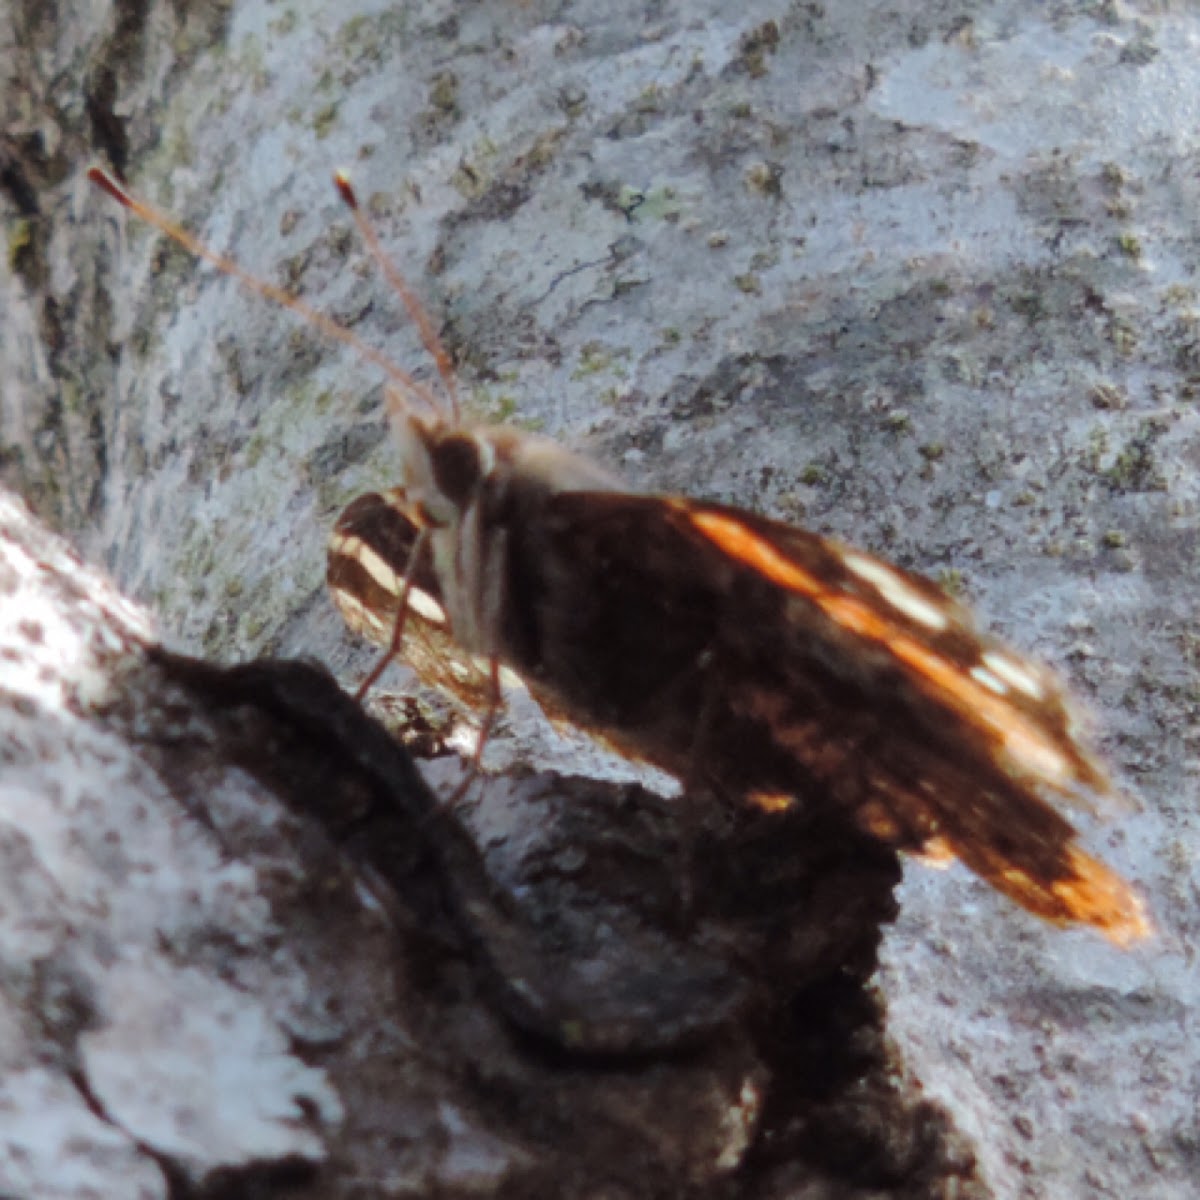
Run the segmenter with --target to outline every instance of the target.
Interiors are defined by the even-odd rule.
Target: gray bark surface
[[[1149,4],[519,4],[3,4],[1,191],[8,250],[0,269],[0,468],[5,482],[154,614],[159,632],[13,507],[3,521],[26,607],[0,609],[14,651],[3,672],[6,899],[0,1192],[31,1196],[166,1195],[196,1181],[333,1195],[598,1194],[1192,1196],[1197,1169],[1196,896],[1197,227],[1196,14]],[[642,906],[604,892],[601,841],[620,793],[614,785],[503,780],[469,814],[487,849],[486,870],[437,843],[427,868],[443,951],[404,931],[427,894],[388,880],[293,786],[272,747],[301,754],[300,716],[269,701],[276,684],[202,684],[154,643],[223,663],[301,654],[354,681],[372,655],[348,639],[322,588],[325,533],[352,495],[392,482],[377,373],[125,217],[83,180],[95,160],[117,166],[135,187],[255,271],[290,287],[428,377],[418,338],[366,259],[328,182],[332,166],[348,165],[389,246],[443,329],[473,415],[540,429],[651,486],[742,504],[837,536],[962,590],[1002,635],[1058,664],[1097,714],[1108,756],[1142,804],[1089,834],[1089,845],[1144,888],[1161,933],[1133,954],[1036,924],[964,874],[909,865],[876,980],[887,1005],[849,1020],[869,1043],[858,1109],[845,1059],[828,1109],[786,1088],[779,1015],[813,968],[844,960],[856,1006],[890,896],[889,864],[875,862],[841,949],[798,913],[790,989],[764,966],[784,935],[720,918],[693,959],[658,893]],[[579,1016],[601,1041],[727,1023],[687,1064],[655,1052],[620,1070],[540,1060],[515,1033],[511,986],[556,945],[579,948],[607,904],[619,933],[599,956],[612,986],[656,960],[711,1002],[711,1016],[575,989],[565,952],[519,1025]],[[552,890],[511,921],[468,903],[484,880],[514,894],[577,841],[590,865],[573,901]],[[590,774],[600,760],[513,721],[495,757]],[[621,871],[672,842],[646,796]],[[237,720],[273,732],[249,770]],[[195,739],[172,752],[170,704]],[[784,1097],[765,1117],[746,1097]],[[568,932],[541,928],[561,907]]]

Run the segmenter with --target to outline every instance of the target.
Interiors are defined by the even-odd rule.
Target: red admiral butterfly
[[[338,177],[342,195],[422,332],[450,392],[446,405],[390,363],[389,407],[400,453],[399,489],[354,502],[341,517],[331,543],[328,580],[347,619],[382,641],[399,640],[398,599],[432,651],[417,666],[475,703],[496,703],[498,666],[512,668],[546,707],[697,788],[770,809],[796,804],[833,805],[878,839],[904,850],[956,856],[1000,891],[1048,921],[1088,923],[1123,945],[1152,929],[1141,900],[1125,881],[1079,847],[1075,830],[1052,800],[1088,803],[1112,791],[1106,772],[1083,741],[1070,699],[1051,673],[976,628],[968,612],[925,579],[802,529],[737,509],[676,496],[642,494],[544,437],[462,420],[448,363],[427,318],[384,254],[344,178]],[[358,345],[355,336],[216,254],[93,168],[90,177],[111,195],[198,253],[341,339]],[[449,635],[472,659],[442,656]]]

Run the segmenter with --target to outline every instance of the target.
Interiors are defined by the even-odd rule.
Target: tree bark
[[[12,596],[0,610],[14,656],[3,680],[6,886],[1,1191],[28,1196],[182,1195],[188,1187],[321,1195],[1187,1195],[1195,1169],[1194,791],[1196,491],[1196,131],[1176,115],[1195,84],[1190,13],[1021,5],[668,5],[207,3],[0,4],[6,35],[0,189],[9,244],[0,271],[0,468],[7,484],[156,616],[158,631],[15,506],[3,513]],[[426,786],[320,672],[275,659],[303,655],[354,681],[372,656],[348,638],[322,587],[325,537],[341,505],[393,481],[377,373],[124,215],[85,183],[89,164],[103,162],[252,270],[290,288],[429,378],[419,339],[363,254],[327,180],[344,164],[446,339],[473,415],[542,429],[648,486],[714,497],[808,524],[965,590],[1007,637],[1060,663],[1100,716],[1113,763],[1139,786],[1144,810],[1090,840],[1146,891],[1162,932],[1156,947],[1124,957],[1086,935],[1043,929],[963,875],[912,868],[873,976],[897,869],[892,856],[800,824],[775,840],[697,813],[696,871],[711,882],[711,908],[694,931],[678,921],[676,810],[608,778],[619,768],[515,715],[494,750],[513,767],[462,813],[429,817]]]

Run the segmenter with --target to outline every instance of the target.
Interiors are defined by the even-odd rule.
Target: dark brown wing
[[[1122,879],[1078,848],[1076,832],[1050,800],[1086,801],[1110,791],[1107,774],[1084,743],[1070,699],[1050,672],[976,629],[966,611],[925,580],[799,529],[733,509],[681,499],[612,493],[565,493],[547,499],[538,515],[512,526],[511,628],[505,632],[507,660],[577,721],[687,781],[700,780],[747,799],[794,796],[806,803],[838,803],[879,838],[907,848],[946,847],[994,886],[1049,921],[1090,923],[1123,944],[1149,932],[1142,902]]]

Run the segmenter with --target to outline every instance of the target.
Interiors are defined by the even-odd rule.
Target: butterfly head
[[[502,491],[545,494],[568,491],[608,491],[623,486],[616,479],[585,458],[569,452],[549,438],[507,427],[467,425],[439,413],[417,412],[413,406],[391,402],[390,415],[398,451],[400,484],[412,512],[421,525],[434,531],[458,525],[489,489],[496,496]]]
[[[393,409],[392,421],[399,458],[400,485],[413,512],[423,526],[435,530],[455,525],[474,501],[485,481],[495,468],[495,451],[487,439],[442,418]]]

